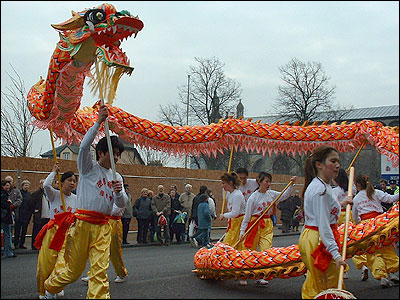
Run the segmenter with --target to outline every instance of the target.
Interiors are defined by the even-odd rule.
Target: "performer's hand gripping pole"
[[[110,160],[113,176],[113,180],[116,180],[116,169],[114,159],[113,151],[109,130],[108,118],[106,118],[104,122],[105,131],[106,135],[107,142],[109,155],[110,155]],[[101,104],[104,105],[104,99],[105,83],[103,79],[103,82],[99,83],[100,87],[100,96]],[[98,64],[98,60],[96,56],[95,60],[96,68],[97,80],[100,80]]]
[[[66,212],[66,206],[64,196],[64,194],[62,190],[62,186],[60,173],[57,170],[57,176],[59,187],[64,212]],[[53,154],[55,162],[56,163],[58,162],[57,158],[56,151],[54,143],[53,132],[51,128],[48,128],[50,133],[51,140],[53,152]]]

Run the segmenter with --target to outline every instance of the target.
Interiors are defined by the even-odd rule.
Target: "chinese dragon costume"
[[[80,108],[84,81],[87,75],[92,79],[92,91],[99,93],[100,98],[108,98],[110,130],[129,142],[144,147],[160,150],[176,155],[195,154],[215,155],[229,149],[234,145],[235,151],[246,150],[265,154],[278,153],[295,154],[308,153],[321,144],[333,146],[341,152],[352,152],[366,140],[380,153],[386,156],[397,167],[399,162],[399,127],[389,127],[375,121],[365,120],[358,123],[304,123],[264,124],[249,120],[229,118],[218,123],[201,126],[190,126],[174,127],[137,117],[112,105],[119,80],[123,74],[131,74],[133,69],[128,58],[120,47],[121,42],[142,30],[143,26],[142,21],[125,10],[119,11],[111,4],[102,4],[95,8],[77,12],[72,11],[72,19],[57,25],[52,25],[59,33],[60,39],[50,61],[46,80],[42,79],[30,89],[27,97],[29,110],[34,118],[34,124],[43,129],[52,129],[56,137],[67,143],[79,143],[87,131],[96,122],[100,100],[91,107]],[[288,278],[303,275],[306,271],[297,245],[279,248],[272,248],[262,252],[246,250],[238,251],[227,245],[219,242],[211,249],[202,248],[194,256],[195,273],[201,278],[222,279],[257,279]],[[377,249],[398,241],[399,237],[399,206],[397,202],[389,211],[378,216],[369,224],[349,225],[348,257],[368,252],[372,253]],[[102,63],[97,79],[90,73],[96,59]],[[340,229],[343,234],[343,225]]]

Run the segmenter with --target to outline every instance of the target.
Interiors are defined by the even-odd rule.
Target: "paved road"
[[[193,267],[193,256],[197,250],[186,244],[166,246],[128,247],[124,248],[124,258],[125,264],[130,274],[124,283],[114,283],[115,273],[111,266],[108,271],[110,281],[111,297],[115,299],[142,299],[159,298],[190,299],[203,298],[240,299],[245,298],[256,299],[260,298],[283,299],[301,299],[301,287],[304,281],[304,276],[288,279],[272,279],[267,287],[256,287],[250,279],[247,287],[240,286],[236,280],[219,281],[199,279],[192,271]],[[36,274],[37,253],[28,251],[20,254],[15,259],[1,259],[1,299],[37,299],[35,274]],[[345,280],[346,287],[359,299],[399,299],[399,286],[387,289],[382,289],[378,280],[370,279],[362,283],[359,278],[359,273],[350,260],[350,279]],[[84,299],[86,295],[87,285],[79,280],[65,288],[65,299]],[[275,236],[273,246],[279,247],[297,244],[299,235]]]

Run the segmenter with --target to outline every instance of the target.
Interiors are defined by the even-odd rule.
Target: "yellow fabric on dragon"
[[[345,211],[342,211],[339,217],[338,223],[337,223],[339,227],[340,225],[345,223],[345,219],[346,213]],[[350,209],[349,221],[355,224],[354,220],[353,219],[351,210]]]
[[[45,290],[44,283],[46,279],[50,276],[55,268],[61,269],[65,267],[64,252],[65,254],[65,241],[60,252],[49,248],[49,246],[58,228],[56,223],[53,228],[48,229],[43,239],[42,245],[39,252],[38,257],[36,279],[37,277],[37,290],[40,295],[45,296]]]
[[[299,248],[303,262],[306,265],[307,271],[306,279],[302,287],[302,299],[312,299],[318,295],[321,292],[330,288],[337,288],[339,276],[339,268],[336,267],[334,260],[331,260],[330,264],[328,268],[324,274],[316,268],[314,267],[314,263],[315,259],[310,254],[316,249],[320,242],[319,237],[319,232],[305,227],[299,239]],[[345,289],[344,283],[342,288]]]
[[[78,219],[69,229],[66,237],[65,248],[65,256],[66,267],[61,269],[55,268],[53,272],[45,282],[45,289],[53,294],[59,293],[68,284],[75,282],[83,272],[86,266],[88,257],[90,262],[90,268],[89,272],[91,276],[96,275],[88,283],[87,299],[110,299],[110,295],[109,282],[107,272],[109,265],[111,234],[111,227],[109,223],[101,225],[97,225]]]
[[[122,224],[121,220],[109,219],[110,224],[112,229],[111,233],[110,254],[110,261],[111,261],[117,276],[122,277],[128,275],[128,272],[124,265],[123,261],[122,242]]]

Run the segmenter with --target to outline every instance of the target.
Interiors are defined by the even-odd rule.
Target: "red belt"
[[[55,225],[56,224],[54,219],[50,219],[42,228],[40,231],[37,235],[35,239],[34,246],[38,249],[40,249],[42,245],[43,239],[47,231],[48,230],[54,227]]]
[[[342,208],[341,211],[342,212],[346,212],[346,208]]]
[[[314,264],[315,267],[319,270],[325,274],[325,272],[329,266],[332,256],[326,249],[326,248],[322,241],[321,241],[317,248],[311,253],[312,257],[315,259]],[[338,228],[337,224],[330,224],[335,240],[339,247],[340,249],[340,237],[339,233],[337,229]],[[314,226],[305,225],[305,227],[309,229],[318,231],[318,227]]]
[[[107,224],[110,216],[103,214],[99,212],[80,209],[77,209],[75,213],[67,212],[60,213],[55,215],[55,221],[59,226],[53,239],[49,247],[51,249],[58,251],[60,251],[64,242],[67,229],[78,219],[97,225]]]
[[[372,212],[371,212],[360,215],[361,220],[364,220],[374,218],[379,215],[379,213],[375,211],[374,211]]]
[[[109,216],[110,219],[116,220],[120,220],[121,218],[121,216]]]
[[[258,226],[254,226],[248,234],[245,240],[244,244],[247,249],[251,248],[252,246],[259,227],[264,228],[266,227],[265,219],[269,219],[270,217],[270,215],[264,215],[258,223]],[[249,223],[246,230],[252,226],[256,221],[259,217],[260,216],[256,216],[257,218],[250,222]]]

